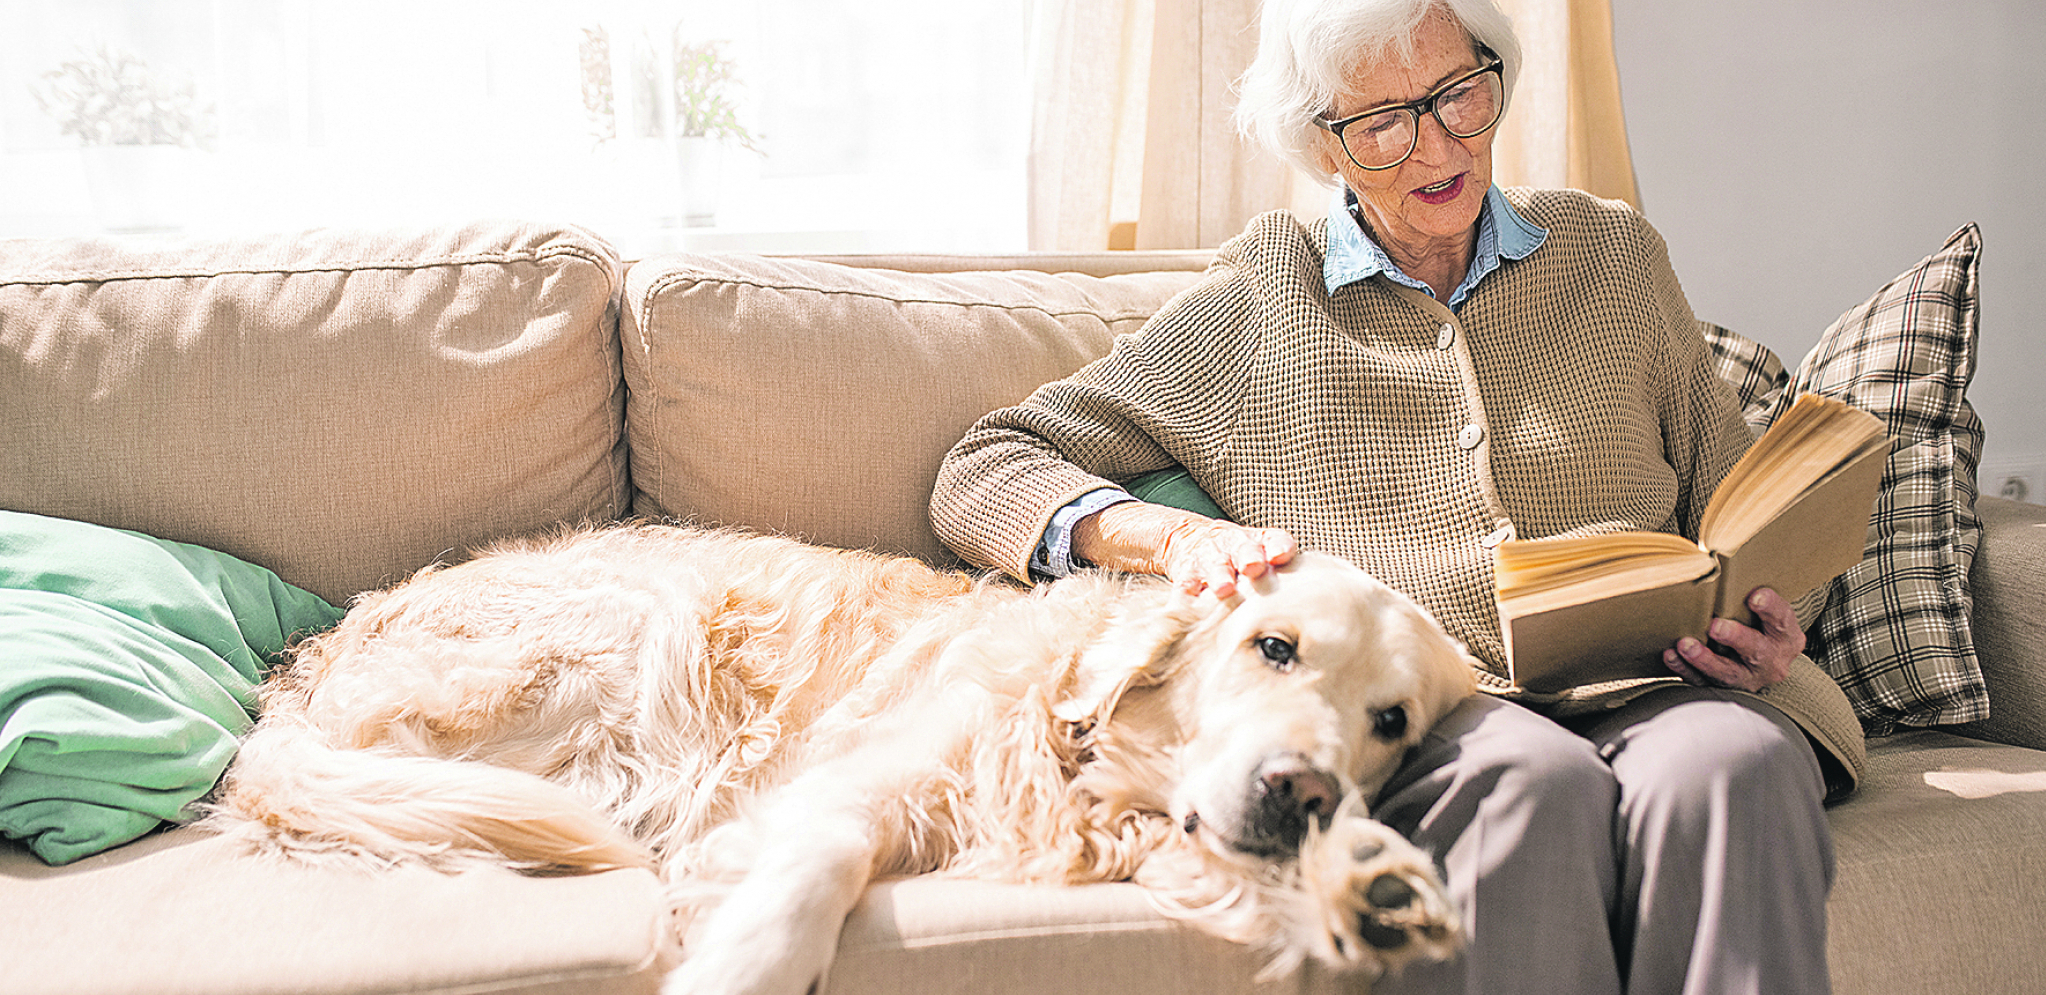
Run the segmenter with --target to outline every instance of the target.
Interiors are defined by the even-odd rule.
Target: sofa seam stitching
[[[67,274],[25,274],[0,281],[0,286],[60,286],[69,284],[135,282],[154,280],[191,280],[230,276],[291,275],[369,271],[419,271],[490,264],[540,263],[566,254],[606,269],[609,261],[578,246],[562,245],[534,251],[453,255],[424,259],[373,259],[312,263],[296,266],[256,266],[154,271],[142,269],[90,271]]]
[[[668,273],[651,283],[645,296],[649,299],[674,284],[686,282],[725,284],[762,290],[789,292],[805,291],[823,295],[840,295],[900,304],[927,304],[974,308],[991,308],[1007,311],[1032,311],[1054,316],[1092,316],[1105,321],[1147,320],[1154,311],[1148,312],[1131,308],[1122,308],[1112,312],[1079,308],[1056,308],[1034,303],[1010,303],[900,296],[894,296],[870,291],[816,287],[797,284],[781,284],[692,273]],[[920,276],[933,274],[912,274]]]

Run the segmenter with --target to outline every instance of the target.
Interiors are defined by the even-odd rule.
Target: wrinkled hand
[[[1168,531],[1161,558],[1166,576],[1188,594],[1197,595],[1205,590],[1224,600],[1234,595],[1239,578],[1256,579],[1289,562],[1299,552],[1295,539],[1284,530],[1271,528],[1249,528],[1226,521],[1191,516]]]
[[[1207,591],[1224,600],[1234,595],[1240,578],[1256,579],[1292,560],[1299,550],[1293,537],[1282,529],[1250,528],[1172,507],[1136,501],[1115,504],[1080,520],[1072,529],[1073,554],[1082,561],[1103,568],[1165,576],[1191,596]]]
[[[1667,667],[1690,684],[1731,688],[1752,692],[1760,691],[1787,678],[1791,662],[1805,650],[1806,638],[1788,601],[1770,588],[1758,588],[1748,596],[1748,604],[1761,622],[1760,629],[1724,618],[1715,618],[1708,629],[1711,641],[1737,655],[1730,659],[1704,643],[1686,636],[1673,648],[1664,651],[1663,658]]]

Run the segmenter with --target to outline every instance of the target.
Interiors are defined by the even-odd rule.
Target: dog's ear
[[[1431,618],[1429,635],[1434,637],[1424,642],[1430,665],[1424,670],[1421,698],[1430,723],[1451,711],[1464,699],[1477,692],[1475,676],[1482,665],[1461,643],[1435,628]]]
[[[1098,725],[1112,714],[1121,697],[1131,688],[1159,684],[1169,678],[1183,660],[1185,644],[1197,624],[1224,609],[1212,596],[1190,597],[1178,593],[1131,607],[1080,655],[1065,696],[1053,708],[1054,717],[1073,724]]]

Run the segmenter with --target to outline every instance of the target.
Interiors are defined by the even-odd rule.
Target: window
[[[1024,246],[1031,0],[748,0],[742,3],[553,3],[444,0],[0,0],[0,219],[0,235],[66,235],[102,231],[277,232],[309,227],[406,225],[508,216],[578,222],[614,241],[630,256],[685,247],[834,251],[1006,251]],[[679,134],[680,100],[661,92],[678,63],[698,67],[725,140],[689,141]]]

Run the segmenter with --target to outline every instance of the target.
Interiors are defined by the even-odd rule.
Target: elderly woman
[[[1492,547],[1504,539],[1643,528],[1694,535],[1707,498],[1751,440],[1729,388],[1718,379],[1659,236],[1634,210],[1577,192],[1494,188],[1490,148],[1520,63],[1510,23],[1488,0],[1266,0],[1259,54],[1243,80],[1239,122],[1266,147],[1338,184],[1327,219],[1304,226],[1281,212],[1262,216],[1220,250],[1211,272],[1098,362],[979,422],[947,457],[931,506],[938,533],[966,558],[1022,576],[1055,576],[1082,565],[1161,574],[1221,598],[1308,547],[1344,555],[1420,601],[1485,664],[1482,694],[1442,720],[1373,803],[1373,812],[1435,854],[1468,927],[1469,947],[1454,963],[1414,966],[1374,991],[1632,993],[1827,991],[1824,919],[1833,862],[1823,800],[1852,786],[1861,762],[1859,730],[1841,693],[1802,653],[1804,637],[1785,598],[1763,588],[1749,598],[1761,626],[1715,619],[1708,645],[1686,638],[1664,653],[1673,678],[1538,697],[1508,685],[1492,580]],[[1135,500],[1121,484],[1177,465],[1213,498],[1228,520]]]

